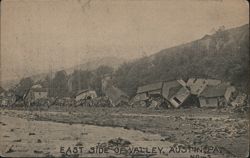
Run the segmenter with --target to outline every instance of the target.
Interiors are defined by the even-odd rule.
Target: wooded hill
[[[222,27],[217,30],[213,35],[206,35],[202,38],[198,40],[171,48],[165,49],[153,55],[142,58],[132,62],[123,64],[115,73],[113,79],[115,84],[131,96],[134,95],[138,86],[163,80],[181,79],[180,78],[185,80],[191,77],[210,78],[220,79],[225,81],[229,81],[242,90],[246,92],[249,74],[249,24],[227,30]]]
[[[212,78],[230,82],[242,91],[247,92],[248,87],[249,67],[249,25],[245,25],[243,26],[227,30],[222,27],[217,30],[213,35],[206,35],[201,39],[181,45],[163,50],[150,56],[139,59],[131,62],[125,63],[120,66],[116,70],[108,65],[102,65],[93,70],[85,69],[87,66],[81,66],[81,69],[73,69],[73,73],[67,74],[67,71],[62,70],[55,73],[54,77],[48,74],[40,80],[35,80],[30,77],[22,79],[13,91],[15,91],[17,96],[22,96],[34,84],[40,84],[45,88],[49,88],[49,96],[58,97],[63,97],[70,96],[76,92],[83,89],[92,89],[96,91],[98,95],[104,95],[102,91],[102,80],[107,74],[112,76],[113,84],[131,96],[135,95],[138,86],[140,86],[159,81],[181,79],[186,80],[189,78]]]

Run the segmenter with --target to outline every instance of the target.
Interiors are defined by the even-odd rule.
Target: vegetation
[[[241,27],[228,30],[226,30],[222,27],[217,30],[215,34],[205,36],[201,39],[196,41],[175,47],[163,50],[158,53],[148,57],[143,58],[133,62],[123,64],[116,72],[114,76],[114,80],[118,87],[122,89],[130,95],[134,95],[138,86],[152,82],[163,80],[169,80],[181,78],[185,80],[192,77],[215,78],[231,82],[244,91],[247,91],[247,87],[249,63],[249,25],[245,25]]]
[[[112,75],[113,83],[124,91],[130,96],[134,95],[138,86],[154,82],[165,80],[182,79],[186,80],[191,77],[210,78],[220,79],[225,81],[229,81],[245,92],[247,91],[247,87],[249,64],[249,25],[246,25],[228,30],[221,26],[213,35],[205,35],[202,39],[185,44],[163,50],[151,56],[145,57],[131,62],[125,63],[119,67],[115,72],[113,68],[106,66],[100,66],[94,70],[76,70],[71,74],[67,76],[66,71],[58,71],[53,79],[48,76],[42,81],[37,82],[44,87],[49,88],[49,96],[58,97],[70,96],[72,92],[84,89],[94,89],[98,95],[102,95],[102,80],[105,75]],[[21,81],[16,90],[17,96],[22,96],[31,86],[33,82],[29,77]]]
[[[24,97],[23,99],[24,96],[29,90],[32,86],[33,84],[33,80],[30,78],[29,77],[25,78],[21,79],[21,80],[17,86],[16,86],[14,90],[10,90],[13,91],[14,91],[14,93],[17,99],[17,101],[19,100],[23,101]]]

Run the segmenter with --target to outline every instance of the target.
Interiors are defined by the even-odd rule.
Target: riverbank
[[[18,118],[24,118],[25,120],[42,122],[43,124],[39,125],[37,131],[42,131],[47,129],[47,134],[43,133],[45,138],[51,138],[46,135],[55,129],[60,129],[57,125],[49,126],[51,123],[56,124],[58,123],[64,126],[61,130],[67,139],[67,133],[74,131],[83,131],[87,127],[93,125],[97,126],[97,131],[102,131],[107,128],[115,129],[114,131],[110,131],[107,133],[96,133],[92,130],[87,133],[92,133],[92,137],[86,137],[85,142],[96,138],[96,142],[90,143],[92,146],[101,141],[104,136],[106,142],[111,139],[118,137],[126,139],[134,143],[137,141],[142,141],[140,145],[146,144],[146,146],[152,147],[151,142],[156,146],[164,144],[168,147],[172,145],[181,144],[186,146],[199,147],[210,146],[217,147],[222,153],[218,156],[230,156],[245,157],[248,151],[248,128],[249,124],[247,119],[237,119],[226,113],[219,115],[218,111],[214,112],[211,109],[210,112],[204,111],[197,112],[198,109],[193,110],[198,113],[197,115],[190,110],[184,110],[182,109],[165,112],[163,111],[150,113],[149,111],[143,112],[126,113],[126,110],[116,109],[90,108],[83,109],[80,111],[72,111],[68,112],[58,111],[34,111],[12,110],[1,110],[1,117],[6,116],[17,119]],[[132,131],[140,132],[132,136],[134,137],[127,138],[127,133]],[[31,127],[32,125],[21,124],[19,128],[27,127]],[[150,139],[149,135],[157,135],[157,139]],[[64,141],[71,145],[71,141],[75,138]],[[81,132],[74,136],[77,137],[81,136]],[[10,122],[5,122],[5,124],[13,124]],[[79,127],[77,126],[83,126],[83,130]],[[50,154],[57,155],[51,151]],[[77,144],[76,140],[73,144]],[[4,129],[8,126],[2,127]],[[145,137],[139,137],[140,135]],[[27,134],[28,131],[24,132]],[[112,134],[117,133],[118,135]]]

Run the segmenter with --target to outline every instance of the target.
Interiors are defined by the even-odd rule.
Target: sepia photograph
[[[245,158],[249,156],[250,61],[249,56],[249,4],[247,0],[1,0],[0,6],[0,157],[21,157],[106,158]]]

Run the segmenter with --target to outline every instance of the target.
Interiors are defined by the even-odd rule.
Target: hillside
[[[81,64],[69,68],[54,70],[51,72],[46,72],[37,74],[33,74],[30,76],[29,77],[34,81],[44,80],[47,77],[45,76],[51,75],[51,77],[54,77],[57,71],[64,70],[65,70],[68,75],[73,73],[75,69],[76,70],[80,70],[85,71],[85,70],[92,71],[96,69],[101,66],[108,66],[113,68],[116,70],[121,64],[125,62],[125,59],[120,58],[111,56],[108,56],[104,57],[96,57],[91,59],[85,60],[82,61]],[[2,81],[1,86],[5,88],[6,89],[8,89],[15,86],[17,84],[18,84],[21,79],[21,78],[19,79]]]
[[[108,66],[113,68],[116,69],[124,62],[125,62],[125,59],[120,58],[116,57],[108,56],[106,57],[99,57],[91,59],[86,61],[81,64],[75,66],[71,68],[64,70],[68,73],[66,74],[70,74],[73,73],[74,70],[87,70],[91,71],[96,69],[101,66]]]
[[[165,49],[155,54],[148,57],[145,57],[136,61],[124,64],[118,69],[114,77],[116,85],[125,91],[130,95],[135,93],[137,86],[162,80],[169,80],[181,78],[186,79],[190,77],[197,77],[214,78],[229,81],[231,82],[239,88],[246,91],[248,75],[249,61],[249,24],[239,27],[227,30],[219,29],[212,35],[206,35],[202,38],[198,40],[171,48]]]

